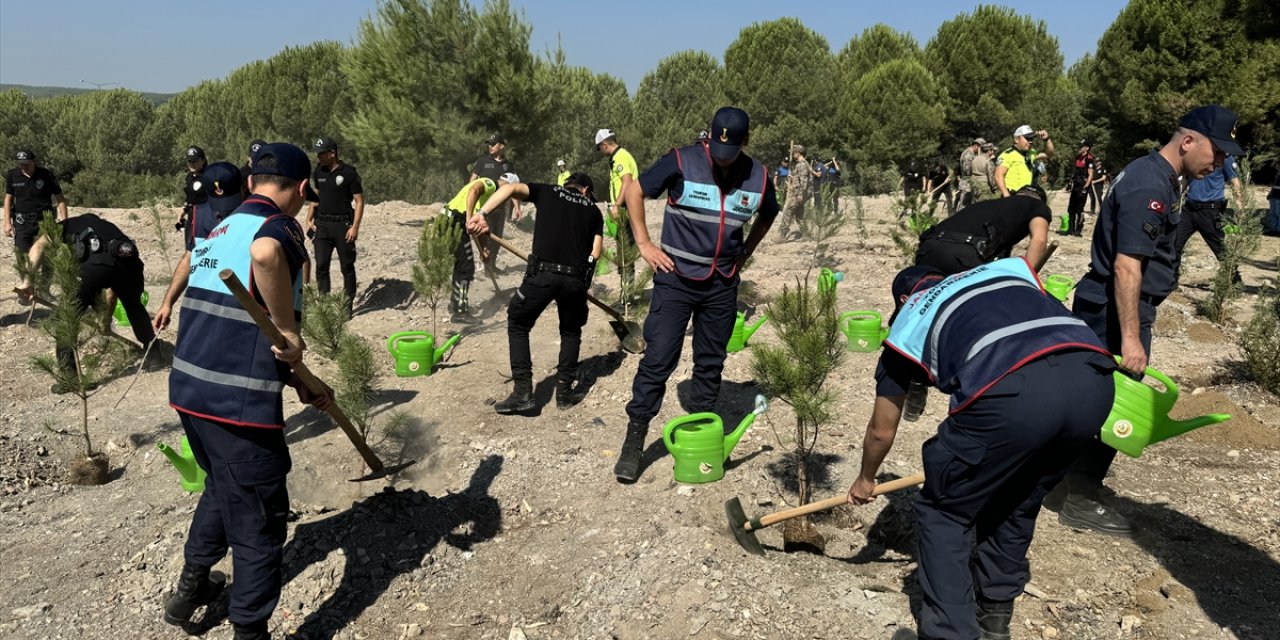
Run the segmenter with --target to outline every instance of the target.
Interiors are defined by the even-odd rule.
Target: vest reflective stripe
[[[952,395],[951,412],[960,411],[1006,375],[1027,363],[1052,352],[1067,349],[1084,349],[1107,353],[1092,330],[1044,292],[1036,275],[1023,258],[1009,258],[992,262],[947,278],[932,287],[909,297],[892,325],[886,345],[921,366],[941,391]]]
[[[231,386],[260,391],[281,392],[285,386],[283,382],[276,380],[266,380],[231,374],[217,372],[197,366],[175,357],[173,361],[173,368],[185,374],[203,381],[226,386]]]
[[[282,214],[268,201],[251,196],[236,212],[226,217],[192,251],[192,269],[187,293],[182,306],[174,364],[170,373],[170,404],[179,411],[237,425],[281,429],[284,423],[282,392],[290,373],[289,367],[275,359],[268,340],[218,276],[221,270],[231,268],[251,292],[256,292],[249,249],[259,231],[268,220]],[[295,317],[301,313],[301,272],[299,268],[292,276]]]
[[[715,182],[714,165],[706,145],[699,143],[674,150],[683,180],[683,188],[678,198],[668,198],[660,245],[672,258],[678,274],[685,278],[697,280],[707,279],[718,272],[727,278],[735,273],[735,263],[743,248],[742,228],[760,209],[768,177],[766,167],[753,159],[747,176],[741,185],[725,193]]]

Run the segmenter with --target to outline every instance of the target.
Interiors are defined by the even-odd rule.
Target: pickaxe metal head
[[[391,476],[416,463],[416,460],[395,465],[387,466],[382,468],[362,477],[349,480],[351,482],[363,482],[375,480]]]
[[[756,538],[755,531],[759,526],[753,527],[753,522],[747,518],[738,497],[735,497],[725,502],[725,509],[729,524],[730,532],[741,547],[749,553],[762,556],[766,555],[764,549]]]
[[[611,320],[610,324],[616,335],[619,339],[624,350],[629,353],[640,354],[644,352],[646,347],[646,343],[643,337],[643,329],[639,324],[633,321]]]

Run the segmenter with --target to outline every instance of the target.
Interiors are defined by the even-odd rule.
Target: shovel
[[[387,467],[382,462],[372,450],[356,428],[342,411],[335,401],[326,411],[339,425],[358,451],[372,473],[349,481],[362,482],[388,477],[415,463],[415,460]],[[286,340],[268,316],[265,311],[252,297],[231,269],[225,269],[219,272],[219,277],[271,342],[278,348],[286,348]],[[312,393],[319,394],[323,389],[321,381],[315,377],[303,363],[299,362],[293,370]]]
[[[587,300],[594,304],[611,317],[610,324],[614,332],[621,342],[623,349],[630,353],[639,354],[644,352],[646,345],[641,327],[637,322],[627,320],[617,311],[587,293]],[[497,235],[490,234],[490,238],[500,246],[523,260],[528,261],[527,255]]]
[[[766,554],[755,535],[756,531],[794,518],[828,510],[848,503],[847,493],[824,500],[750,519],[746,517],[739,498],[735,497],[725,503],[726,514],[729,522],[729,529],[740,546],[749,553],[762,556]],[[873,489],[872,496],[878,496],[922,484],[925,480],[924,473],[918,473],[911,476],[879,484]]]

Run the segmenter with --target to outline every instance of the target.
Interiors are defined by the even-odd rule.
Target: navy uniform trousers
[[[1072,465],[1066,477],[1067,486],[1071,493],[1097,501],[1104,479],[1118,451],[1097,440],[1087,445],[1079,457]],[[1115,305],[1084,300],[1077,296],[1072,307],[1072,313],[1087,324],[1113,354],[1120,354],[1122,341],[1118,314]],[[1152,328],[1157,314],[1156,307],[1148,298],[1139,301],[1139,340],[1149,359],[1151,354]],[[1080,286],[1099,286],[1083,280]],[[1114,299],[1110,287],[1107,287],[1108,299]]]
[[[281,592],[283,547],[286,540],[289,503],[285,479],[292,465],[282,429],[242,427],[209,420],[178,412],[196,460],[207,473],[204,490],[195,511],[184,553],[187,566],[210,568],[225,556],[229,546],[233,552],[233,577],[228,618],[234,624],[252,626],[265,624],[276,607]]]
[[[948,417],[922,448],[926,482],[915,505],[919,538],[918,579],[924,597],[919,626],[921,638],[960,640],[978,639],[980,632],[976,618],[976,596],[989,601],[1011,601],[1021,593],[1030,576],[1026,554],[1034,532],[1036,518],[1045,495],[1063,477],[1069,464],[1097,433],[1111,407],[1115,388],[1107,357],[1089,350],[1051,353],[1007,375],[965,409]]]
[[[739,277],[727,278],[716,275],[704,281],[689,280],[672,273],[655,273],[650,310],[644,325],[644,336],[647,346],[633,382],[633,396],[626,409],[630,421],[646,424],[656,416],[661,406],[668,380],[679,362],[685,334],[692,318],[693,326],[693,355],[692,390],[689,409],[693,412],[713,411],[718,398],[727,346],[736,320]]]

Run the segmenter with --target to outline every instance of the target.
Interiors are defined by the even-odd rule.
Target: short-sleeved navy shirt
[[[362,194],[362,184],[359,174],[353,166],[344,163],[340,163],[331,170],[323,165],[318,165],[313,171],[313,187],[319,198],[316,214],[340,216],[353,213],[353,195]]]
[[[1099,217],[1092,239],[1090,270],[1103,280],[1109,281],[1113,275],[1116,255],[1121,252],[1144,259],[1141,294],[1161,299],[1171,294],[1176,285],[1174,238],[1180,217],[1179,206],[1180,188],[1179,177],[1170,164],[1156,151],[1133,161],[1114,179],[1111,189],[1101,203]],[[1108,298],[1105,287],[1086,278],[1077,288],[1077,296],[1096,303],[1106,303]]]
[[[876,396],[886,398],[905,396],[909,385],[913,381],[923,382],[931,385],[923,368],[893,349],[884,348],[878,361],[874,376],[876,381]]]
[[[583,265],[593,250],[595,237],[603,234],[603,218],[600,210],[591,199],[570,188],[548,184],[530,183],[527,201],[536,207],[535,225],[532,250],[539,258],[548,262],[573,266]]]
[[[677,200],[683,193],[684,181],[674,149],[663,156],[641,174],[638,180],[646,197],[653,199],[660,197],[665,190],[671,200]],[[751,160],[742,153],[730,168],[731,179],[723,182],[717,181],[722,188],[734,189],[741,185],[750,173]],[[758,213],[761,217],[771,219],[775,217],[779,210],[775,188],[771,181],[766,180],[765,189]]]
[[[13,196],[12,211],[16,213],[37,213],[53,210],[53,196],[63,192],[53,172],[44,167],[36,166],[29,177],[19,168],[10,169],[6,175],[5,194]]]

